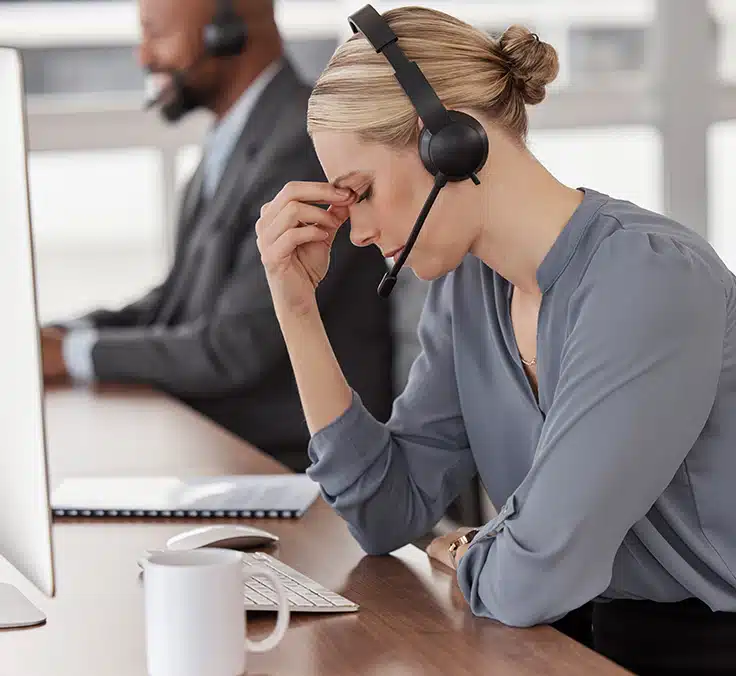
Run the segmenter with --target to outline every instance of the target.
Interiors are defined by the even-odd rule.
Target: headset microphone
[[[390,271],[385,274],[378,288],[378,295],[385,300],[389,296],[397,281],[397,276],[407,259],[425,221],[440,191],[447,184],[447,179],[442,173],[438,173],[435,178],[435,183],[423,207],[406,243],[399,256],[398,260],[395,262]]]
[[[477,174],[486,163],[489,152],[488,137],[481,123],[470,115],[457,111],[447,110],[415,62],[409,60],[398,45],[398,38],[383,17],[370,5],[366,5],[348,18],[354,34],[361,32],[377,52],[382,54],[394,68],[396,78],[415,109],[424,126],[420,133],[418,145],[420,157],[427,171],[435,177],[434,185],[424,205],[399,258],[382,280],[378,288],[379,295],[384,299],[389,296],[397,280],[397,275],[409,256],[424,223],[439,193],[448,183],[471,179],[478,186],[480,182]]]

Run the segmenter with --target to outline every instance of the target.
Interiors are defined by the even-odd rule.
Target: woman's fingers
[[[291,229],[303,228],[306,223],[321,226],[329,231],[338,229],[341,223],[336,215],[319,207],[299,202],[289,202],[271,219],[266,216],[259,219],[256,229],[263,246],[268,246],[274,242]]]
[[[347,205],[336,205],[332,204],[328,209],[328,213],[332,214],[341,225],[345,223],[348,219],[350,215],[349,209]]]
[[[314,225],[307,225],[301,227],[289,229],[284,233],[270,246],[262,253],[262,261],[267,270],[276,268],[279,264],[288,259],[298,247],[310,242],[318,242],[326,240],[329,236],[328,232]]]
[[[355,193],[347,188],[338,189],[328,182],[304,182],[294,181],[285,185],[271,202],[265,205],[261,215],[267,218],[272,217],[277,214],[290,202],[299,202],[315,204],[348,204],[356,198]]]

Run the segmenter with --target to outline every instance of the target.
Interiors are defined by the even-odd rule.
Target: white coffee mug
[[[167,551],[155,553],[142,563],[145,605],[147,664],[149,676],[241,676],[247,669],[247,652],[265,652],[274,648],[284,637],[289,621],[289,608],[285,591],[276,574],[266,568],[250,567],[245,570],[240,552],[224,549],[205,548],[191,551]],[[271,635],[259,642],[247,640],[243,582],[253,576],[266,578],[272,585],[278,600],[278,614],[275,628]]]

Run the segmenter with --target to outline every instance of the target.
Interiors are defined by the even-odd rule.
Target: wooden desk
[[[294,617],[286,638],[273,653],[249,656],[250,673],[291,676],[368,674],[380,676],[490,674],[497,676],[533,674],[610,676],[627,673],[550,628],[513,629],[472,617],[451,575],[431,566],[423,552],[409,545],[390,557],[365,557],[341,520],[320,499],[301,520],[257,522],[282,537],[280,548],[271,552],[297,569],[361,604],[358,614]],[[132,676],[145,674],[142,589],[135,560],[144,549],[161,546],[169,536],[193,526],[191,522],[89,522],[62,520],[54,525],[58,595],[47,600],[5,564],[0,579],[13,581],[49,615],[45,627],[0,633],[0,674],[44,676]],[[285,471],[281,466],[179,404],[156,394],[115,390],[94,394],[82,391],[62,390],[47,393],[48,429],[52,485],[64,476],[118,473],[264,473]],[[250,614],[249,630],[255,637],[270,629],[273,618]]]

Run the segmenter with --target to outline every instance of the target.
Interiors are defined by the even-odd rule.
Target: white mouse
[[[204,547],[214,547],[239,550],[247,550],[278,543],[278,536],[263,530],[249,526],[241,525],[210,525],[186,531],[170,538],[166,544],[168,550],[189,550]]]

